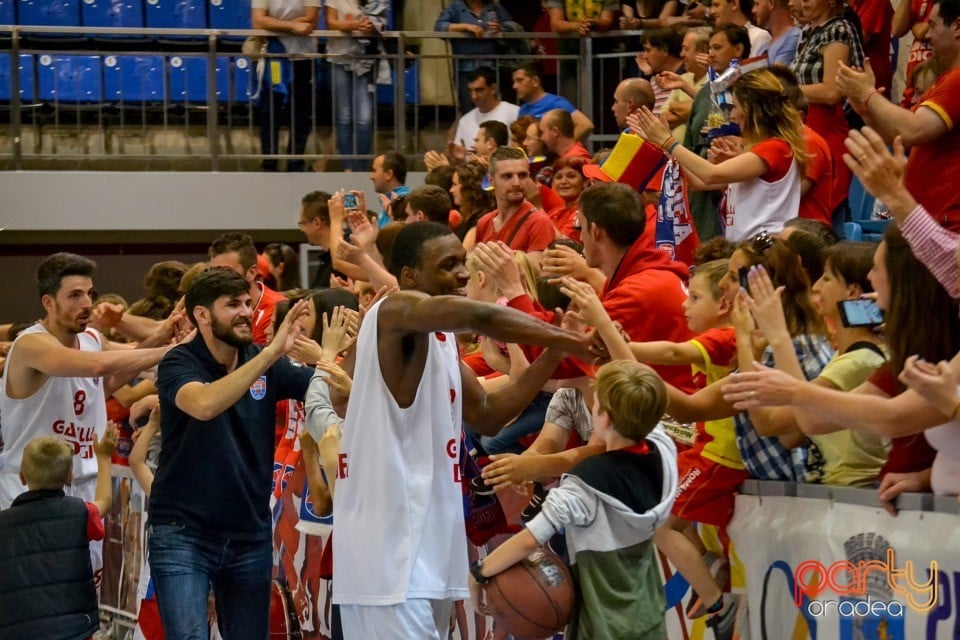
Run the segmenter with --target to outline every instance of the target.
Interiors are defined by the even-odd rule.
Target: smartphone
[[[844,327],[874,327],[884,323],[883,314],[874,300],[862,298],[861,299],[845,300],[838,302],[840,317]]]
[[[749,284],[748,277],[750,269],[749,267],[740,267],[738,271],[738,275],[740,287],[744,289],[749,294]]]
[[[347,210],[357,210],[359,207],[358,199],[356,195],[352,193],[346,193],[343,198],[344,208]]]

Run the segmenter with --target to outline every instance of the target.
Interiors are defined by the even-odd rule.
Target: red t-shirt
[[[88,517],[86,530],[86,534],[88,541],[98,541],[105,539],[105,527],[103,519],[100,514],[97,506],[93,503],[89,502],[85,502],[88,513]]]
[[[579,208],[577,204],[569,207],[562,205],[547,212],[547,214],[550,219],[559,233],[577,242],[580,242],[581,234],[580,230],[575,229],[576,221],[576,215]]]
[[[546,185],[541,183],[539,187],[541,202],[541,209],[544,211],[549,211],[565,203],[562,199],[553,189]]]
[[[777,138],[770,138],[757,143],[750,148],[749,152],[759,156],[766,166],[768,170],[759,177],[766,182],[775,182],[785,176],[790,169],[794,158],[789,144],[784,140]]]
[[[592,162],[592,155],[581,142],[577,142],[561,157],[568,158],[576,158],[578,157],[584,159],[587,163]]]
[[[804,166],[805,178],[813,184],[810,188],[801,198],[798,217],[820,221],[832,225],[832,213],[838,204],[835,200],[833,180],[833,158],[829,147],[823,137],[807,126],[804,126],[804,141],[807,158]]]
[[[946,72],[940,76],[914,109],[925,108],[933,110],[947,126],[948,131],[937,139],[912,147],[905,170],[905,186],[941,225],[953,231],[960,231],[960,191],[957,187],[960,182],[960,130],[955,125],[960,119],[960,66]]]
[[[253,344],[266,345],[268,341],[269,331],[274,319],[274,312],[277,301],[287,299],[279,293],[260,283],[262,294],[253,315]]]
[[[857,13],[860,20],[864,39],[864,55],[870,59],[870,64],[876,79],[875,86],[879,88],[884,87],[890,94],[893,69],[891,58],[891,44],[892,22],[894,10],[890,0],[854,0],[851,5]]]
[[[527,252],[543,251],[556,237],[556,231],[549,217],[543,211],[537,210],[529,201],[525,201],[516,213],[508,219],[498,232],[494,230],[494,220],[498,214],[498,209],[485,215],[478,221],[476,234],[477,242],[503,241],[512,249]],[[517,227],[523,221],[522,227]]]
[[[933,464],[936,452],[930,445],[922,433],[893,438],[887,460],[881,469],[879,479],[889,472],[896,473],[906,473],[919,471],[930,468]],[[867,380],[890,397],[897,396],[901,392],[897,378],[890,365],[885,363]]]
[[[735,365],[735,358],[737,354],[736,345],[736,334],[733,327],[720,327],[707,330],[694,338],[706,351],[714,365],[720,367]]]

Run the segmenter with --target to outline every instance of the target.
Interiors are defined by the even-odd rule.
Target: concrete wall
[[[364,189],[369,209],[380,208],[367,173],[337,173],[267,174],[263,173],[31,172],[0,172],[0,263],[4,277],[0,286],[0,322],[33,319],[41,311],[34,285],[36,267],[45,255],[64,250],[88,255],[99,263],[95,283],[100,292],[117,292],[132,302],[141,296],[142,277],[156,261],[177,259],[190,263],[204,259],[208,243],[222,231],[241,230],[251,233],[260,248],[268,242],[286,242],[296,246],[304,240],[296,225],[301,197],[312,190]],[[421,185],[424,173],[408,175],[408,185]]]

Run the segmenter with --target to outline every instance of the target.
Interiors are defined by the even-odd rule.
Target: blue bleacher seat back
[[[405,77],[405,103],[409,105],[414,105],[419,103],[419,65],[417,61],[413,61],[415,62],[404,71]],[[395,71],[392,67],[395,66],[391,60],[391,82],[389,85],[377,85],[376,90],[377,104],[392,104],[394,101],[395,85]]]
[[[40,100],[47,102],[93,103],[102,103],[101,57],[97,56],[63,55],[42,54],[38,56],[37,74]]]
[[[80,0],[19,0],[17,10],[19,25],[33,25],[75,27],[80,26]]]
[[[852,221],[869,220],[871,216],[875,198],[866,192],[863,186],[857,178],[853,176],[848,195]]]
[[[166,28],[203,29],[207,28],[206,0],[145,0],[145,23],[148,28]]]
[[[215,29],[251,29],[251,0],[209,0],[209,27]]]
[[[207,77],[207,60],[205,56],[193,55],[195,56],[173,56],[168,60],[169,86],[169,98],[171,102],[197,105],[206,103],[207,97],[206,89]],[[228,58],[219,55],[216,59],[216,80],[217,102],[223,103],[229,101],[230,62]]]
[[[33,102],[35,93],[34,87],[35,78],[34,55],[20,54],[19,59],[19,76],[20,98],[21,102]],[[11,69],[11,55],[7,52],[1,52],[0,57],[0,102],[9,103],[12,99],[11,84],[12,80]]]
[[[95,27],[140,28],[145,27],[143,0],[83,0],[81,7],[81,18],[83,26]]]
[[[846,222],[844,225],[844,239],[850,241],[862,241],[862,230],[859,224],[855,222]]]
[[[255,67],[248,58],[242,57],[233,59],[234,65],[234,87],[233,102],[243,104],[250,102],[250,97],[256,90],[254,84],[256,81],[256,76]]]
[[[160,103],[164,101],[164,62],[162,56],[110,55],[103,59],[104,87],[105,101],[124,104],[151,103]]]
[[[11,25],[18,24],[16,20],[16,13],[15,9],[16,5],[16,0],[0,0],[0,24],[7,25]]]

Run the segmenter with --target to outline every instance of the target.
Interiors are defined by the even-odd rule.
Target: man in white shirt
[[[748,16],[752,16],[754,0],[712,0],[711,9],[716,25],[721,26],[728,24],[733,24],[745,27],[748,31],[751,47],[751,57],[758,57],[766,53],[772,39],[771,33],[749,22]]]
[[[488,67],[478,67],[470,76],[468,85],[470,96],[475,108],[463,115],[460,119],[452,142],[455,149],[461,151],[472,146],[482,123],[493,120],[501,122],[508,126],[518,119],[519,106],[499,100],[496,81],[496,72]]]

